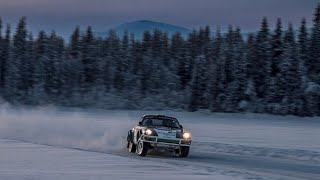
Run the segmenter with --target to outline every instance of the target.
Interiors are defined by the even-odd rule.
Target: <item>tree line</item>
[[[186,39],[178,32],[169,37],[167,33],[157,30],[144,32],[142,39],[135,38],[133,34],[125,33],[119,37],[116,32],[111,30],[106,38],[96,37],[90,25],[84,32],[77,26],[72,33],[68,42],[54,32],[48,33],[44,31],[40,31],[36,38],[27,30],[26,17],[21,18],[13,34],[9,24],[4,28],[0,17],[0,96],[6,101],[16,105],[49,105],[80,107],[90,107],[110,109],[176,109],[194,111],[201,109],[208,109],[214,112],[249,112],[266,113],[287,115],[312,116],[320,115],[320,3],[315,10],[311,29],[307,27],[306,19],[302,19],[298,33],[290,23],[284,30],[281,18],[277,19],[275,28],[271,30],[267,18],[263,18],[259,30],[244,37],[239,27],[229,26],[228,31],[223,34],[218,27],[214,34],[208,26],[192,31]]]

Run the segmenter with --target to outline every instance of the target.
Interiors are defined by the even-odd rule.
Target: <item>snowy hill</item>
[[[186,28],[170,24],[145,20],[138,20],[140,21],[136,21],[122,24],[111,29],[115,30],[121,37],[123,35],[125,31],[129,31],[127,32],[132,33],[136,36],[135,37],[140,39],[142,36],[144,31],[152,31],[156,29],[161,31],[166,32],[170,35],[169,36],[177,32],[179,32],[185,37],[192,31]],[[107,36],[108,32],[96,32],[97,37],[98,36],[103,36],[101,37]]]

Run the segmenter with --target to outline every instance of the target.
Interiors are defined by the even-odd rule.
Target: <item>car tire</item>
[[[149,149],[149,143],[145,142],[139,141],[136,148],[136,153],[140,156],[146,156],[147,153]]]
[[[179,157],[187,157],[189,153],[190,147],[188,146],[183,146],[179,148]]]
[[[136,150],[136,145],[130,141],[129,140],[127,147],[128,145],[128,150],[130,153],[134,153]]]

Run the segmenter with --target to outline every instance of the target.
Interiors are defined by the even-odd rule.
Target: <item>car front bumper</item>
[[[175,147],[186,146],[190,146],[192,141],[191,139],[175,138],[161,138],[157,136],[154,136],[142,135],[140,139],[141,141],[146,142],[153,144],[162,146]]]

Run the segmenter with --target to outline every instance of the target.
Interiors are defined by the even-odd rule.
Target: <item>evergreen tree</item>
[[[0,95],[2,95],[3,88],[4,84],[4,78],[5,74],[4,74],[6,67],[5,59],[3,58],[4,50],[4,38],[2,36],[2,20],[0,16]]]
[[[73,32],[71,36],[70,43],[69,51],[70,51],[71,58],[75,59],[79,59],[80,57],[80,28],[78,25],[75,30]]]
[[[320,3],[316,8],[314,13],[313,24],[312,33],[311,31],[309,58],[306,59],[305,65],[308,73],[309,79],[310,82],[308,82],[305,89],[306,101],[308,111],[309,115],[319,115],[320,113],[320,96],[319,92],[320,82]]]
[[[162,41],[162,32],[158,30],[154,30],[151,36],[151,59],[149,60],[150,66],[150,76],[151,80],[149,85],[149,92],[152,94],[158,95],[160,91],[160,87],[164,87],[164,85],[162,85],[164,79],[166,78],[166,74],[164,73],[165,69],[162,65],[162,52],[164,51],[160,50],[163,48]],[[175,66],[175,64],[171,64],[171,61],[169,65],[170,66]]]
[[[24,89],[22,89],[24,86],[23,77],[22,79],[23,64],[27,57],[27,38],[26,19],[27,18],[23,17],[19,20],[14,36],[13,41],[12,53],[10,57],[10,59],[8,59],[8,73],[6,77],[6,87],[7,91],[6,95],[11,102],[17,104],[21,103],[24,93]]]
[[[245,99],[242,103],[243,106],[248,106],[245,108],[252,108],[258,106],[254,104],[258,103],[257,102],[256,88],[255,85],[253,78],[255,75],[256,70],[254,69],[257,57],[256,48],[256,39],[255,34],[250,33],[248,36],[245,48],[246,48],[245,54],[246,54],[247,65],[246,70],[247,68],[247,81],[245,93]]]
[[[84,105],[81,103],[86,101],[85,100],[81,101],[80,100],[80,99],[84,99],[86,98],[81,96],[86,91],[84,85],[84,68],[82,63],[81,62],[81,51],[82,45],[81,41],[80,28],[78,25],[73,32],[70,39],[70,43],[68,48],[68,52],[66,57],[68,61],[63,61],[61,72],[62,74],[62,81],[61,88],[62,92],[61,93],[62,95],[61,104],[70,106],[73,104],[77,104],[77,101],[79,106]],[[66,99],[62,99],[66,97],[70,97]]]
[[[225,65],[225,69],[226,75],[225,73],[226,80],[225,84],[226,90],[224,94],[224,107],[223,109],[228,112],[234,112],[238,110],[238,105],[241,100],[244,99],[244,95],[245,83],[244,79],[246,78],[246,64],[243,47],[244,47],[243,42],[244,44],[241,34],[240,29],[236,28],[235,30],[230,26],[225,38],[226,44],[224,52],[226,58]]]
[[[199,43],[198,34],[196,30],[193,30],[189,35],[187,41],[187,49],[189,53],[190,59],[190,68],[189,73],[190,71],[192,75],[193,69],[193,67],[195,63],[195,59],[200,55],[200,48]]]
[[[132,33],[129,38],[129,35],[127,34],[126,33],[122,41],[122,48],[124,53],[123,55],[126,60],[124,61],[128,64],[126,64],[125,79],[125,86],[124,95],[128,101],[127,108],[130,109],[136,109],[139,105],[139,101],[141,96],[140,89],[141,85],[139,80],[139,73],[141,61],[140,57],[141,53],[141,47],[139,43],[137,43]]]
[[[219,108],[219,104],[217,100],[218,95],[224,90],[222,89],[221,89],[219,85],[222,79],[220,79],[220,71],[222,67],[218,66],[220,65],[222,51],[222,47],[223,39],[220,30],[220,28],[217,28],[215,37],[213,41],[213,46],[212,63],[211,61],[209,68],[210,66],[208,73],[210,74],[208,75],[210,86],[209,85],[210,99],[210,110],[214,112],[222,110]]]
[[[89,26],[86,31],[85,35],[82,37],[81,44],[81,60],[83,68],[83,72],[81,72],[82,77],[81,78],[81,85],[84,91],[84,92],[88,93],[91,89],[92,87],[96,85],[97,73],[97,66],[96,57],[97,51],[94,45],[95,41],[92,30],[93,29]]]
[[[299,60],[297,57],[297,52],[294,32],[291,24],[289,24],[289,28],[285,34],[284,41],[284,47],[285,47],[283,55],[283,62],[279,65],[281,65],[280,72],[281,73],[280,77],[281,77],[279,85],[280,90],[279,93],[282,101],[281,106],[280,113],[283,114],[288,114],[288,113],[297,115],[299,107],[298,108],[298,103],[300,104],[299,100],[300,100],[298,95],[301,94],[300,90],[301,82],[301,78],[298,72],[299,64]]]
[[[129,81],[128,79],[131,74],[131,69],[129,68],[129,64],[131,64],[132,59],[129,57],[131,56],[130,45],[129,33],[127,32],[125,32],[122,38],[121,45],[121,53],[120,51],[121,57],[121,66],[120,66],[122,77],[123,75],[123,81],[122,88],[120,84],[119,89],[128,89],[127,86],[128,83],[129,85]]]
[[[204,72],[207,72],[206,63],[207,65],[206,60],[204,55],[199,55],[195,61],[196,62],[195,67],[193,74],[193,78],[191,88],[191,96],[190,100],[189,109],[191,111],[196,111],[200,108],[204,108],[205,104],[206,104],[207,100],[205,96],[206,88],[206,73]]]
[[[23,99],[23,103],[28,104],[35,104],[37,100],[38,99],[33,99],[34,83],[34,69],[36,68],[36,64],[34,50],[34,42],[33,35],[30,33],[28,36],[26,48],[27,53],[26,54],[26,58],[24,61],[22,69],[21,68],[20,72],[22,76],[23,85],[22,88],[24,92]]]
[[[111,55],[110,51],[111,51],[109,40],[109,38],[105,38],[102,43],[101,50],[102,57],[99,62],[99,75],[100,81],[104,82],[101,84],[102,88],[103,89],[107,92],[111,89],[112,84],[112,80],[111,61]]]
[[[33,89],[34,87],[33,97],[36,101],[37,103],[44,104],[47,102],[47,98],[45,89],[46,79],[46,75],[51,72],[47,72],[48,58],[47,54],[48,50],[47,41],[47,36],[44,31],[40,31],[36,40],[35,44],[34,71],[34,75],[33,79],[34,83]]]
[[[234,47],[235,49],[234,42],[234,31],[232,26],[231,25],[228,27],[228,31],[225,35],[225,46],[226,44],[225,48],[226,48],[224,52],[226,57],[226,62],[225,66],[226,74],[226,78],[227,84],[231,83],[234,79],[233,73],[234,67]]]
[[[310,78],[312,81],[317,83],[320,84],[320,59],[320,2],[314,12],[313,26],[311,36],[310,56],[310,58],[308,58],[306,64]]]
[[[277,20],[276,28],[272,36],[272,42],[271,46],[272,52],[272,58],[271,71],[271,75],[272,77],[276,77],[278,74],[280,70],[279,69],[279,64],[281,63],[281,59],[283,51],[282,34],[282,27],[281,20],[279,17]]]
[[[300,28],[298,38],[298,43],[299,61],[299,73],[305,83],[308,81],[306,65],[307,62],[309,62],[309,55],[310,51],[309,47],[310,41],[309,36],[306,25],[306,20],[307,19],[303,18]]]
[[[301,83],[300,88],[302,92],[299,93],[299,99],[301,102],[299,111],[299,115],[307,115],[308,113],[307,103],[303,89],[306,88],[307,84],[309,80],[307,72],[306,63],[307,63],[309,58],[310,58],[309,54],[310,52],[309,47],[310,41],[309,36],[306,25],[306,20],[307,19],[303,18],[301,24],[299,32],[298,41],[298,48],[297,46],[298,52],[299,66],[298,71],[299,75],[301,78]]]
[[[261,24],[261,27],[257,35],[256,42],[256,58],[257,58],[253,65],[254,73],[253,80],[256,87],[256,90],[258,98],[265,98],[266,93],[265,89],[267,89],[268,76],[265,75],[270,74],[270,36],[268,22],[266,17],[264,17]]]
[[[62,38],[57,36],[55,32],[53,31],[50,35],[47,40],[47,44],[48,50],[47,54],[48,60],[45,68],[46,70],[45,90],[46,94],[50,97],[49,102],[58,103],[60,98],[62,81],[61,71],[60,67],[62,62],[64,50],[64,42]]]
[[[0,39],[2,39],[2,18],[0,16]]]
[[[281,102],[281,98],[278,86],[281,85],[280,76],[280,65],[282,62],[284,48],[282,26],[281,19],[279,18],[277,19],[276,28],[272,34],[271,43],[271,54],[272,52],[271,59],[271,64],[270,69],[271,71],[267,78],[269,79],[267,82],[267,86],[268,88],[266,94],[267,92],[267,102],[270,103],[269,107],[272,106],[267,111],[272,112],[272,107],[273,105]]]
[[[175,61],[177,62],[176,69],[172,69],[176,72],[177,72],[177,76],[179,76],[179,89],[182,90],[186,89],[189,82],[190,82],[191,78],[191,72],[189,72],[190,68],[190,60],[189,60],[186,48],[186,43],[180,33],[175,33],[172,37],[171,43],[170,54],[170,55],[173,60],[171,61]]]
[[[5,38],[3,38],[2,43],[2,54],[0,58],[1,58],[2,62],[1,79],[2,77],[0,87],[1,88],[3,89],[3,92],[1,93],[5,94],[7,89],[6,90],[8,79],[9,81],[8,73],[9,65],[10,67],[9,60],[10,55],[11,39],[11,29],[9,24],[7,24],[6,32],[5,34]],[[5,99],[8,100],[10,99]]]
[[[128,32],[126,32],[123,37],[121,42],[121,46],[119,43],[120,48],[119,46],[118,54],[119,58],[116,60],[114,76],[114,87],[119,91],[123,90],[125,87],[126,70],[128,69],[128,56],[129,40]]]
[[[117,89],[119,88],[118,84],[119,80],[123,82],[122,76],[120,71],[121,69],[119,65],[120,64],[122,64],[118,62],[121,60],[120,57],[121,41],[114,30],[110,30],[112,31],[109,31],[108,40],[108,45],[109,49],[108,54],[109,61],[108,66],[110,67],[112,84],[111,85]],[[117,78],[121,77],[120,78],[120,79]]]
[[[143,35],[143,38],[141,46],[142,48],[142,62],[140,68],[139,66],[139,71],[141,86],[141,94],[145,96],[149,92],[151,88],[150,86],[152,79],[151,80],[152,66],[152,59],[151,40],[151,34],[149,31],[145,31]]]
[[[234,44],[234,60],[233,67],[234,71],[233,72],[234,80],[232,83],[232,88],[231,86],[232,92],[232,99],[234,111],[237,111],[242,108],[240,108],[239,103],[244,100],[245,100],[245,93],[247,74],[247,60],[245,54],[245,47],[243,39],[241,33],[240,28],[238,28],[233,32]]]

